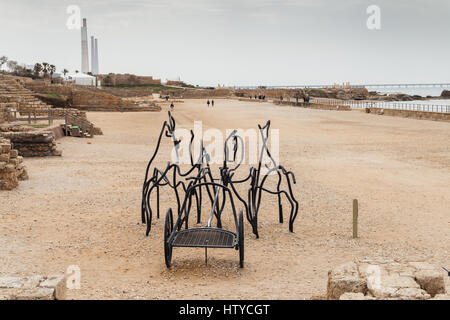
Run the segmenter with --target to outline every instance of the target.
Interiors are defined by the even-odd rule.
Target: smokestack
[[[99,73],[99,65],[98,48],[98,40],[96,37],[95,42],[95,56],[94,54],[95,58],[95,67],[94,71],[97,76]]]
[[[81,70],[84,74],[89,72],[89,62],[88,47],[87,26],[87,22],[85,18],[83,20],[83,25],[81,29],[81,45],[82,53],[81,51],[82,57],[81,66]]]
[[[91,36],[91,70],[92,74],[95,74],[95,45],[94,38],[95,37]]]

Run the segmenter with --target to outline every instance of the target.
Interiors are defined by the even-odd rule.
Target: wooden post
[[[358,201],[359,200],[355,199],[353,201],[353,238],[357,238],[358,236]]]
[[[53,123],[53,116],[52,111],[50,108],[48,111],[48,117],[49,125],[52,125]]]

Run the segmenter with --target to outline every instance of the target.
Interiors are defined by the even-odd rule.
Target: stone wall
[[[0,104],[0,124],[6,122],[7,120],[7,107],[1,104],[3,103],[0,103]]]
[[[99,75],[98,78],[104,86],[108,86],[131,85],[150,85],[154,84],[158,85],[162,84],[160,79],[155,79],[151,76],[139,76],[131,74],[114,74],[112,73],[107,75]]]
[[[101,89],[83,86],[69,85],[52,85],[40,82],[28,84],[26,85],[37,94],[58,94],[65,98],[71,107],[79,110],[88,111],[119,112],[157,112],[161,110],[160,106],[159,106],[154,103],[149,103],[145,105],[138,105],[129,100],[125,100],[106,91]]]
[[[365,108],[364,112],[380,115],[391,116],[395,116],[409,118],[425,120],[446,121],[450,121],[450,113],[431,112],[406,110],[383,109],[381,108]]]
[[[84,118],[82,119],[87,119],[87,116],[85,111],[80,110],[72,108],[52,108],[52,117],[55,119],[63,119],[65,118],[65,114],[68,113],[74,116]]]
[[[425,262],[401,262],[393,260],[380,258],[364,259],[346,263],[335,268],[328,273],[328,281],[326,298],[330,300],[424,300],[430,299],[439,300],[450,300],[450,295],[446,283],[447,274],[443,269]]]
[[[233,95],[245,98],[251,96],[265,95],[267,99],[275,99],[279,100],[280,96],[285,99],[299,97],[300,99],[305,96],[327,98],[347,100],[358,99],[360,100],[365,99],[369,96],[369,92],[364,88],[340,89],[326,88],[286,89],[281,88],[277,89],[237,89],[233,91]]]
[[[64,275],[54,275],[45,277],[37,275],[39,276],[23,277],[0,277],[0,300],[65,300],[67,288],[66,285],[66,279]]]
[[[62,152],[56,149],[56,142],[54,136],[52,132],[39,131],[33,132],[8,132],[0,133],[0,137],[2,137],[11,140],[11,145],[14,149],[18,150],[19,155],[23,157],[34,157],[57,156],[61,156]]]
[[[304,95],[304,90],[300,89],[240,89],[238,90],[234,90],[233,93],[234,96],[245,98],[249,98],[251,95],[254,99],[254,96],[264,95],[268,99],[274,99],[279,100],[280,97],[287,98],[294,98],[298,96],[300,100]]]
[[[34,131],[37,129],[30,127],[28,127],[16,124],[4,124],[0,125],[0,133],[9,132],[25,132]]]
[[[47,82],[39,81],[36,81],[32,82],[27,82],[25,85],[26,87],[36,93],[41,94],[55,94],[63,96],[68,97],[71,95],[72,91],[72,85],[56,84],[51,84]]]
[[[229,97],[233,94],[231,89],[181,89],[177,90],[161,90],[161,98],[167,95],[171,98],[188,99],[203,99],[220,98],[224,98]]]
[[[15,109],[20,110],[27,109],[27,110],[31,109],[36,110],[43,109],[47,109],[49,106],[35,97],[33,92],[23,86],[25,82],[18,78],[4,75],[0,75],[0,103],[15,103]]]
[[[11,148],[11,144],[9,140],[0,137],[0,190],[11,190],[17,187],[19,183],[19,180],[27,180],[28,178],[27,172],[25,167],[23,164],[23,158],[19,156],[18,151]]]

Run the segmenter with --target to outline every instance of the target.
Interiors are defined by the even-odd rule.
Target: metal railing
[[[450,105],[430,104],[421,103],[413,102],[396,102],[384,101],[362,100],[345,100],[325,98],[311,98],[310,103],[331,105],[340,106],[347,106],[358,109],[369,108],[393,109],[396,110],[419,111],[427,112],[450,113]]]
[[[53,110],[49,109],[42,109],[44,110],[37,109],[29,110],[25,110],[7,109],[7,122],[27,122],[28,124],[35,123],[38,121],[48,121],[49,125],[53,124],[54,117]]]
[[[78,132],[79,136],[84,138],[85,137],[93,138],[94,134],[94,124],[89,121],[81,117],[67,113],[66,112],[65,117],[64,131],[67,132],[71,131],[73,127],[76,127]]]

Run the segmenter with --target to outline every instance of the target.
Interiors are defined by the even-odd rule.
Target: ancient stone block
[[[14,150],[14,149],[10,151],[10,158],[17,158],[18,156],[18,150]]]
[[[3,143],[1,144],[0,145],[1,152],[0,153],[5,154],[3,153],[8,153],[8,155],[11,149],[11,144],[9,143]]]
[[[0,161],[3,162],[9,163],[10,158],[10,154],[8,153],[3,153],[5,154],[0,154]]]
[[[431,297],[428,293],[421,289],[408,287],[404,287],[397,290],[397,292],[391,297],[401,300],[423,300],[430,299]]]
[[[46,277],[35,275],[37,276],[25,277],[4,277],[0,278],[0,300],[52,300],[56,299],[63,300],[66,296],[66,284],[64,275],[54,275]]]
[[[356,263],[350,262],[339,266],[329,272],[329,276],[327,288],[327,295],[328,299],[339,299],[341,295],[347,292],[358,293],[366,294],[367,290],[367,286],[366,281],[358,276],[358,269]]]
[[[328,276],[327,299],[353,300],[372,299],[399,300],[427,300],[435,297],[438,299],[447,299],[444,274],[435,266],[422,262],[401,263],[401,262],[379,258],[367,259],[351,262],[339,266],[330,271]]]
[[[67,288],[66,283],[66,279],[64,275],[53,275],[49,276],[39,284],[39,287],[46,288],[53,288],[55,291],[55,299],[58,300],[65,300],[66,296],[66,292]]]
[[[377,300],[373,297],[369,296],[365,296],[364,294],[360,293],[349,293],[347,292],[340,296],[339,300]]]
[[[36,287],[38,288],[28,289],[21,289],[14,293],[14,298],[17,300],[54,300],[55,289],[51,288],[44,288]]]
[[[444,294],[438,294],[431,299],[432,300],[450,300],[450,295]]]
[[[443,273],[438,270],[423,269],[415,272],[415,279],[422,289],[424,290],[433,297],[437,294],[445,294],[445,283]]]

